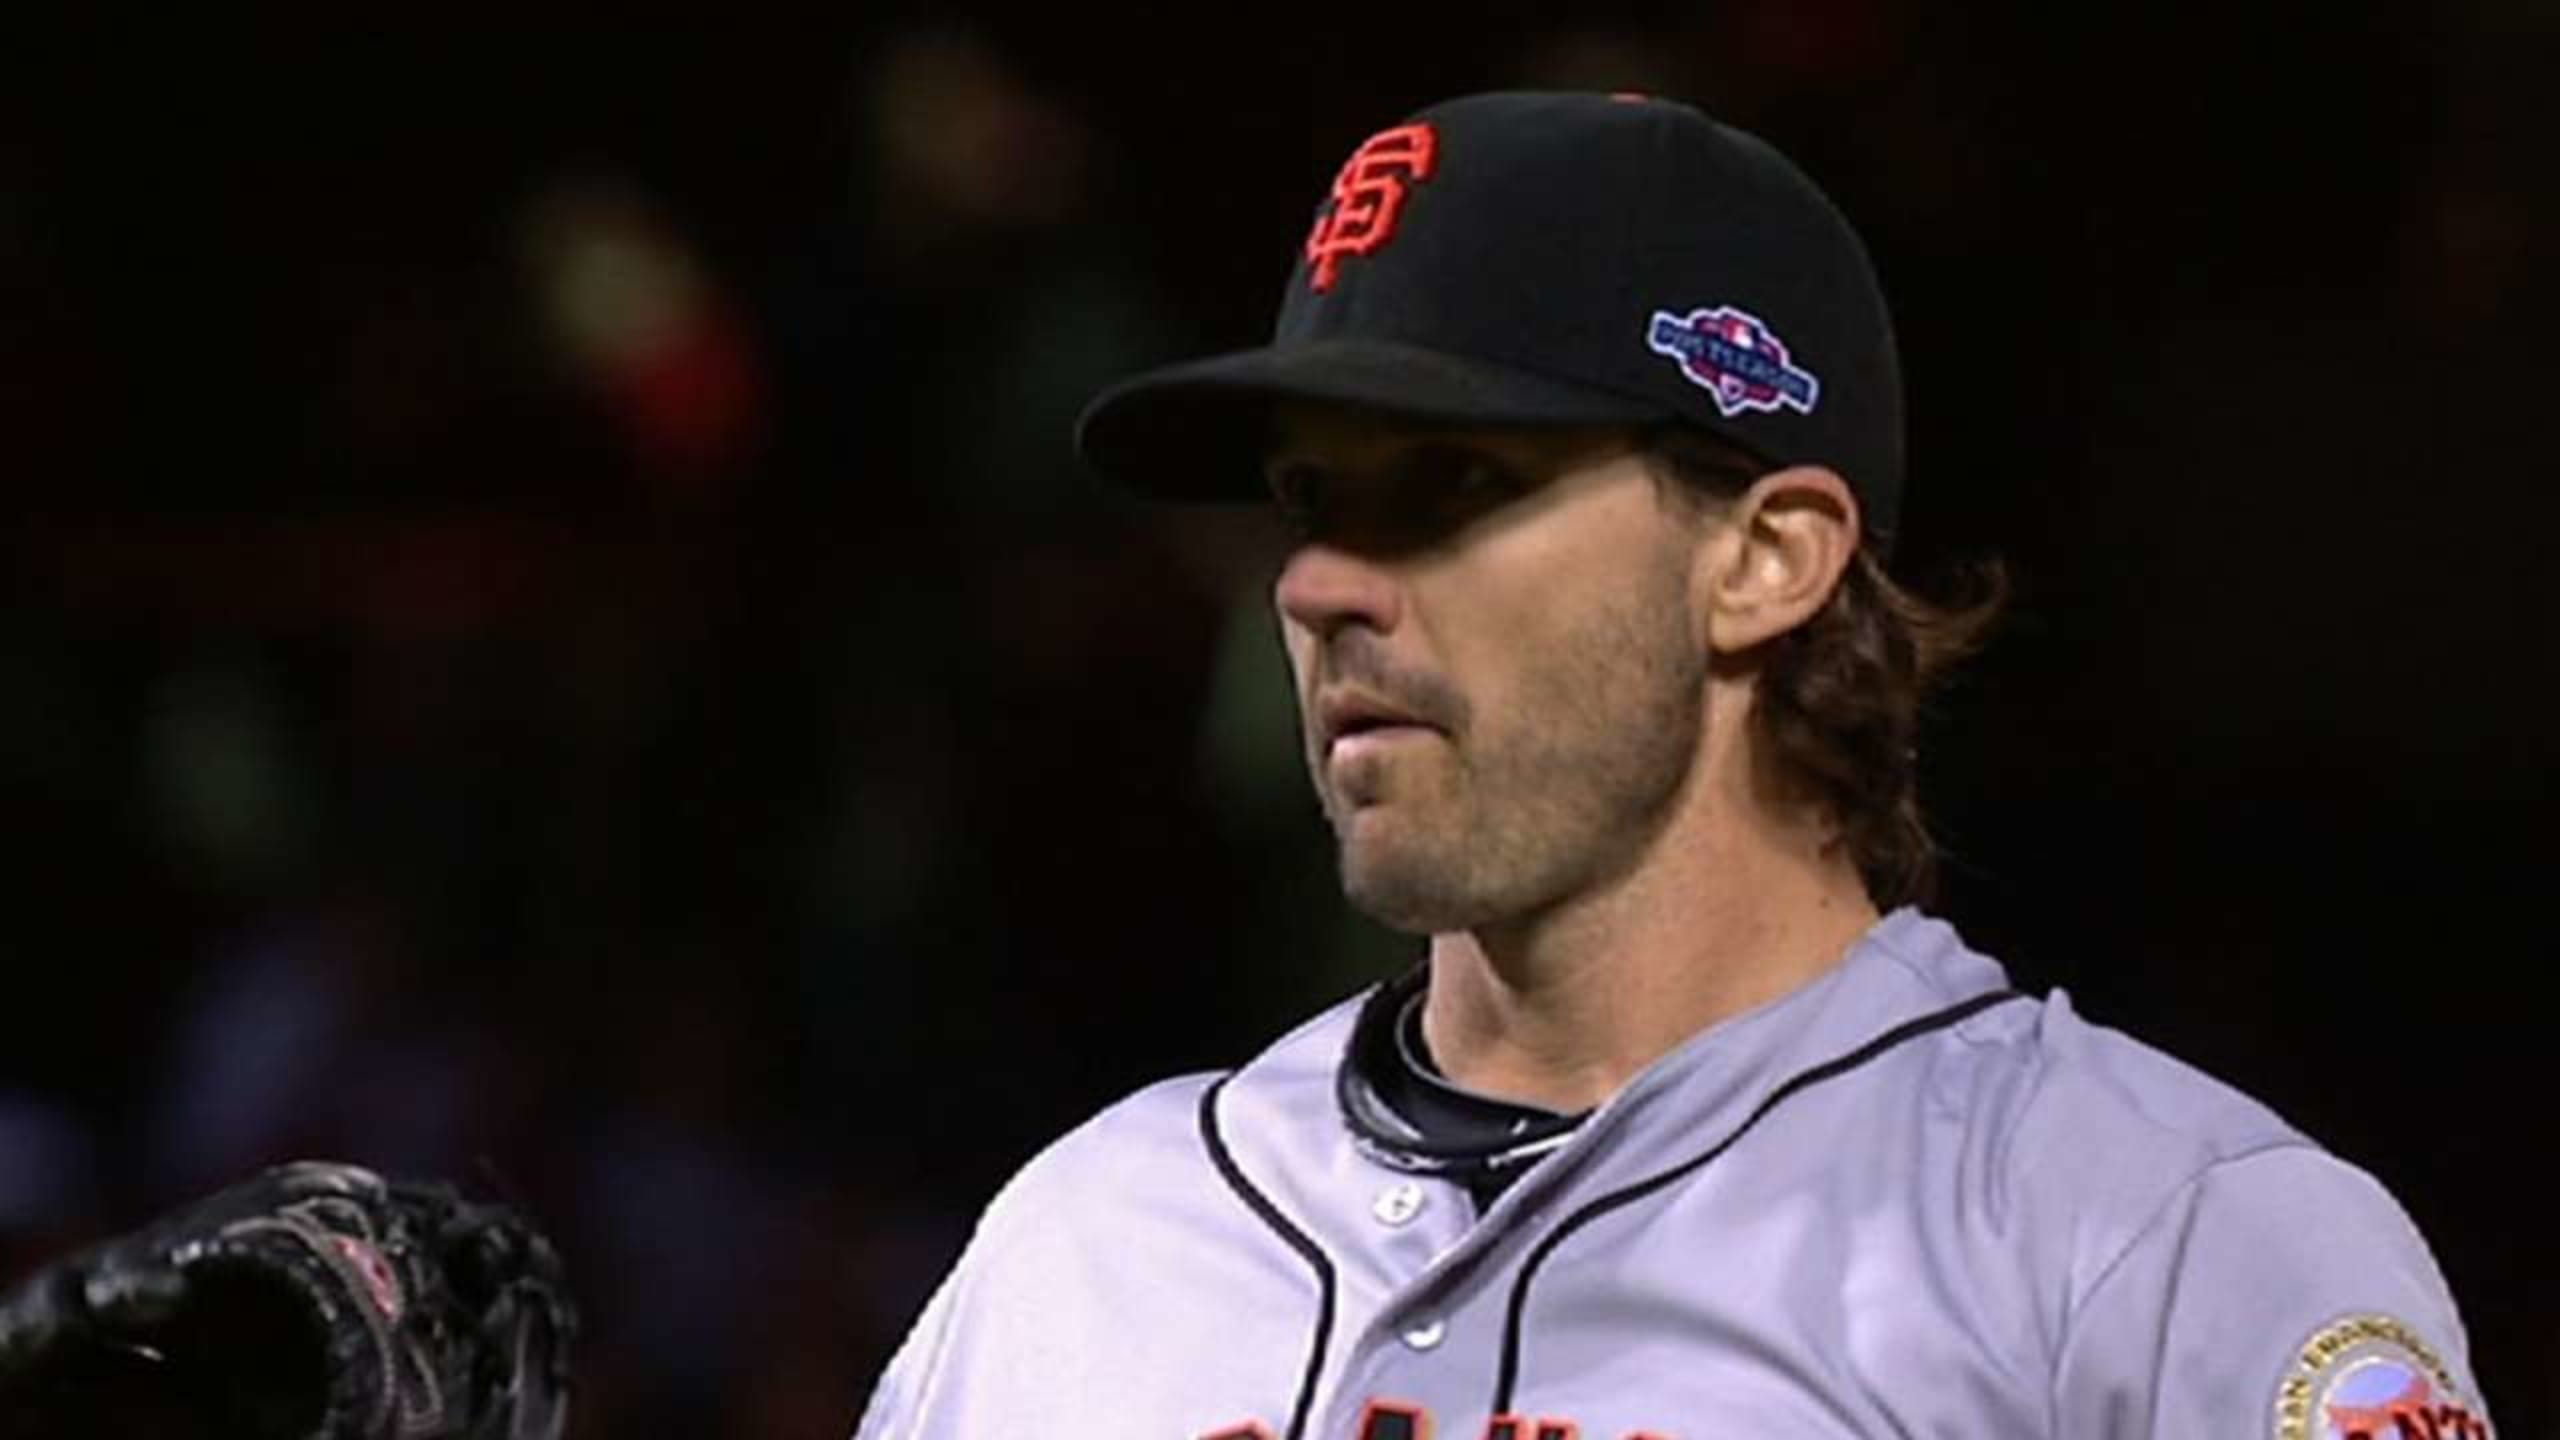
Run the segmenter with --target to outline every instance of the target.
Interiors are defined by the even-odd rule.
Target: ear
[[[1695,573],[1711,651],[1727,655],[1751,649],[1807,622],[1829,598],[1856,553],[1861,533],[1858,506],[1845,481],[1834,470],[1800,465],[1765,475],[1726,507],[1707,542],[1706,562]]]

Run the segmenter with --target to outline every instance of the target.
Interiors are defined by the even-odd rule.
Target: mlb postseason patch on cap
[[[2277,1392],[2275,1433],[2279,1440],[2396,1440],[2411,1434],[2437,1440],[2492,1440],[2487,1420],[2470,1404],[2432,1346],[2405,1323],[2387,1315],[2371,1314],[2346,1317],[2322,1329],[2302,1343]]]
[[[1709,392],[1728,419],[1745,411],[1776,411],[1783,407],[1810,415],[1819,401],[1820,385],[1815,375],[1791,362],[1787,348],[1761,318],[1735,306],[1694,309],[1684,314],[1658,310],[1652,314],[1646,341],[1654,352],[1677,361],[1686,379]]]

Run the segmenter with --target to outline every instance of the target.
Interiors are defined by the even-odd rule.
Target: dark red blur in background
[[[1827,185],[1872,241],[1902,328],[1915,462],[1900,567],[1922,584],[1969,556],[2004,556],[2022,585],[2013,623],[1937,717],[1926,779],[1957,857],[1944,910],[2028,981],[2248,1088],[2399,1193],[2450,1273],[2504,1434],[2560,1422],[2560,1321],[2540,1170],[2551,1139],[2547,895],[2560,782],[2549,446],[2560,19],[2536,3],[2070,8],[1800,0],[1766,4],[1371,8],[1082,6],[1039,20],[915,11],[690,33],[397,23],[320,38],[222,27],[31,36],[0,63],[0,806],[13,838],[0,879],[0,1278],[276,1158],[327,1153],[515,1194],[558,1231],[590,1312],[578,1434],[769,1439],[846,1434],[877,1369],[993,1187],[1043,1141],[1147,1079],[1230,1062],[1406,953],[1342,911],[1297,757],[1264,591],[1277,551],[1259,516],[1143,509],[1080,473],[1066,431],[1095,387],[1139,366],[1259,339],[1317,194],[1351,144],[1423,103],[1469,89],[1558,86],[1676,94],[1773,138]]]

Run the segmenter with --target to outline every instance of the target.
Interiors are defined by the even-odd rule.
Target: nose
[[[1274,586],[1275,605],[1284,618],[1323,638],[1350,626],[1359,624],[1381,634],[1392,632],[1401,619],[1402,591],[1396,576],[1377,561],[1338,546],[1313,542],[1300,545],[1283,565]]]

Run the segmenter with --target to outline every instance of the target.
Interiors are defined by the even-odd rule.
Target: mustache
[[[1340,683],[1352,685],[1444,732],[1457,733],[1471,719],[1471,707],[1463,695],[1436,673],[1404,666],[1394,661],[1374,634],[1354,626],[1337,632],[1319,644],[1310,671],[1308,692],[1300,697],[1303,711],[1312,706],[1314,695]]]

